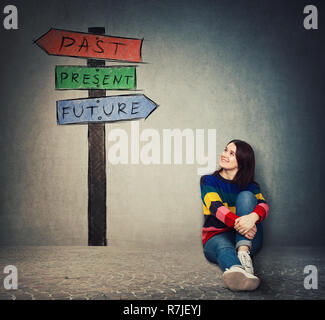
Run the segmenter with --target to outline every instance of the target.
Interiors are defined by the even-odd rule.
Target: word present
[[[136,88],[136,67],[132,66],[122,67],[95,67],[73,66],[56,66],[55,76],[56,89],[94,89],[117,90],[131,90]]]

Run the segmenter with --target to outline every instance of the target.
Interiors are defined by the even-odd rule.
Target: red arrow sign
[[[141,55],[142,39],[114,37],[103,35],[103,36],[96,34],[76,32],[51,28],[50,30],[34,42],[49,54],[54,55],[89,58],[103,59],[134,62],[141,62]]]

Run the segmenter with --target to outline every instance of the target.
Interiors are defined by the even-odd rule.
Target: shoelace
[[[249,260],[247,256],[244,252],[244,254],[241,254],[241,257],[243,261],[244,267],[247,268],[251,269],[251,267],[250,258]],[[247,254],[249,255],[250,253],[248,250]]]

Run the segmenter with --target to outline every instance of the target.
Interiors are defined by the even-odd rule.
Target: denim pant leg
[[[204,252],[205,256],[210,262],[218,264],[221,269],[225,272],[225,269],[235,265],[237,266],[241,266],[241,262],[238,258],[236,249],[235,248],[235,234],[234,230],[230,230],[230,231],[219,234],[214,236],[207,241],[204,246]]]
[[[255,196],[252,192],[248,191],[243,191],[238,194],[236,201],[236,214],[239,216],[250,214],[255,208],[257,204],[257,201]],[[257,225],[256,223],[257,231],[253,239],[254,240],[249,240],[244,236],[236,232],[236,249],[240,246],[245,245],[249,247],[252,254],[256,253],[260,248],[262,244],[262,237],[263,239],[262,230],[262,226],[259,222]]]

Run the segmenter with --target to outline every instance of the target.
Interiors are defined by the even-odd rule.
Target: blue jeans
[[[263,232],[261,223],[256,223],[257,231],[253,239],[251,240],[240,234],[234,229],[214,236],[207,241],[204,246],[204,252],[205,256],[210,262],[218,264],[223,271],[227,268],[235,265],[241,267],[241,263],[237,255],[237,248],[242,245],[247,245],[250,249],[251,257],[261,249],[263,240]],[[241,216],[246,215],[252,212],[258,203],[255,196],[251,191],[243,191],[238,194],[236,201],[236,215]]]

